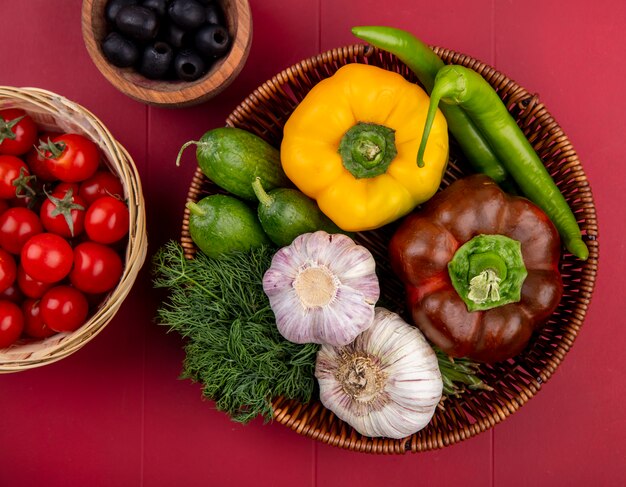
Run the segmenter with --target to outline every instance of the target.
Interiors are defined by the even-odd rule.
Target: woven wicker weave
[[[467,56],[443,48],[433,48],[445,62],[468,66],[482,74],[497,91],[537,151],[576,215],[590,250],[590,258],[584,263],[565,253],[562,258],[561,267],[565,290],[561,303],[549,321],[524,352],[513,360],[481,368],[481,378],[493,387],[493,391],[471,391],[458,398],[447,398],[425,429],[403,440],[375,439],[362,436],[336,417],[316,400],[306,405],[279,397],[273,401],[275,420],[304,435],[349,450],[373,453],[399,453],[424,451],[444,447],[471,437],[492,427],[513,413],[537,393],[554,372],[572,345],[582,324],[593,292],[598,260],[597,220],[591,190],[578,158],[570,142],[557,123],[537,97],[489,66]],[[335,49],[301,62],[285,70],[262,85],[240,104],[227,119],[227,125],[243,128],[260,136],[276,147],[280,144],[283,125],[297,104],[316,83],[332,74],[344,64],[355,62],[372,64],[401,74],[410,81],[416,81],[414,75],[392,55],[370,47],[359,45]],[[389,266],[386,246],[391,234],[387,228],[376,231],[358,234],[357,240],[372,251],[376,259],[385,302],[394,303],[399,313],[404,311],[404,292],[401,284],[393,275]],[[450,144],[450,161],[442,188],[470,171],[452,138]],[[188,200],[194,201],[217,190],[197,169],[189,189]],[[188,258],[193,258],[196,250],[188,232],[189,211],[185,210],[181,240]]]
[[[122,182],[130,214],[130,227],[125,258],[125,267],[120,282],[86,323],[77,330],[70,333],[60,333],[43,340],[23,340],[6,349],[0,349],[0,373],[16,372],[48,364],[59,360],[76,351],[96,336],[115,315],[130,290],[145,259],[147,250],[147,238],[145,224],[145,210],[140,180],[134,162],[126,151],[113,137],[104,125],[90,112],[79,105],[51,92],[33,88],[0,87],[0,108],[16,107],[26,110],[43,129],[84,134],[98,144],[102,152],[104,161],[112,172],[118,176]]]

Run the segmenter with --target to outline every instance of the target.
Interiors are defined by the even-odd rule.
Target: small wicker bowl
[[[81,106],[63,97],[44,90],[32,88],[19,88],[0,86],[0,109],[9,108],[21,108],[28,112],[41,128],[48,130],[58,130],[85,135],[98,144],[101,151],[103,160],[111,172],[119,177],[124,187],[124,196],[128,204],[130,219],[128,240],[125,256],[125,267],[120,281],[116,288],[110,292],[87,322],[74,332],[58,333],[49,338],[40,340],[30,339],[22,339],[10,347],[0,350],[0,373],[16,372],[41,366],[57,361],[78,350],[97,335],[113,318],[130,290],[146,257],[147,247],[147,238],[145,222],[145,208],[139,176],[133,161],[127,152],[114,138],[98,118]]]
[[[304,435],[329,444],[350,450],[371,453],[399,454],[442,448],[469,438],[492,427],[512,414],[537,393],[554,372],[572,345],[583,322],[594,288],[598,259],[598,229],[592,193],[582,167],[570,142],[557,123],[537,97],[492,68],[465,55],[441,48],[433,49],[447,63],[459,64],[472,68],[484,76],[497,91],[536,150],[575,213],[590,251],[589,259],[583,263],[565,252],[562,257],[560,265],[564,283],[564,294],[559,307],[522,354],[509,361],[481,366],[481,379],[494,390],[467,391],[460,397],[446,398],[426,428],[408,438],[397,440],[362,436],[328,410],[316,398],[307,404],[278,397],[273,402],[275,420]],[[246,129],[258,135],[276,147],[280,146],[283,125],[297,105],[314,85],[348,63],[363,63],[375,65],[401,74],[410,81],[417,82],[415,76],[394,56],[371,47],[356,45],[332,50],[301,62],[281,72],[254,91],[228,116],[227,125]],[[385,303],[406,317],[403,286],[390,269],[387,248],[393,225],[375,231],[359,233],[356,240],[371,250],[377,261],[377,270]],[[450,161],[441,188],[471,172],[455,141],[450,139]],[[218,190],[198,169],[195,173],[188,192],[188,201],[195,201]],[[181,240],[187,258],[193,258],[197,250],[190,237],[188,227],[189,211],[185,210]]]
[[[228,30],[232,40],[231,48],[228,54],[216,62],[204,76],[193,82],[149,80],[131,68],[119,68],[109,63],[103,54],[100,45],[107,33],[107,28],[104,12],[107,0],[83,0],[82,9],[82,32],[85,45],[94,63],[107,80],[123,93],[138,101],[157,106],[172,107],[192,106],[206,101],[220,93],[235,79],[242,69],[248,57],[252,39],[252,19],[248,0],[218,0],[226,18]]]

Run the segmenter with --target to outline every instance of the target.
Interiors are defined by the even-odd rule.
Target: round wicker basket
[[[567,137],[557,123],[537,97],[491,67],[463,54],[441,48],[433,49],[447,63],[461,64],[477,71],[494,87],[536,150],[575,213],[590,250],[590,258],[584,263],[566,253],[561,258],[561,268],[565,290],[560,306],[523,353],[509,361],[481,366],[480,377],[494,390],[468,391],[459,397],[446,398],[426,428],[410,437],[400,440],[364,437],[340,420],[317,400],[304,404],[278,397],[273,402],[275,420],[304,435],[335,446],[359,452],[397,454],[442,448],[471,437],[492,427],[512,414],[537,393],[554,372],[572,345],[583,322],[593,292],[598,260],[598,232],[595,208],[590,187],[576,153]],[[354,62],[371,64],[398,72],[411,81],[417,82],[415,76],[394,56],[369,46],[355,45],[329,51],[301,62],[281,72],[258,88],[241,103],[227,119],[227,125],[247,129],[279,148],[284,123],[299,102],[316,83],[332,74],[343,65]],[[387,243],[391,235],[389,227],[358,234],[357,240],[371,250],[377,261],[377,270],[386,303],[394,303],[397,311],[405,315],[404,289],[390,270],[387,253]],[[450,139],[450,160],[442,188],[470,172],[455,141]],[[195,201],[218,189],[197,169],[190,186],[187,200]],[[189,210],[185,210],[181,242],[188,258],[193,258],[196,250],[188,232]]]
[[[21,340],[9,348],[0,349],[0,373],[15,372],[45,365],[59,360],[78,350],[97,335],[113,318],[130,290],[145,259],[147,250],[147,237],[145,223],[145,209],[139,175],[132,159],[127,152],[115,139],[99,119],[83,107],[63,97],[48,91],[34,88],[19,88],[0,86],[0,108],[21,108],[28,112],[41,128],[82,134],[96,142],[100,149],[104,160],[111,172],[119,177],[123,185],[130,214],[130,224],[124,271],[118,286],[108,294],[105,300],[85,324],[73,332],[60,333],[43,340]]]

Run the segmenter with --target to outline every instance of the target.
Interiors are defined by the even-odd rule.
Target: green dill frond
[[[482,389],[483,390],[493,390],[490,386],[484,383],[478,376],[480,372],[480,365],[467,358],[457,358],[453,359],[437,347],[433,347],[436,354],[443,382],[443,391],[446,396],[453,396],[458,397],[467,391],[465,386],[472,390]]]
[[[271,400],[279,396],[307,403],[311,398],[315,384],[314,373],[317,344],[300,345],[289,342],[279,334],[274,315],[262,286],[263,275],[270,265],[275,250],[269,247],[254,249],[249,252],[237,252],[213,259],[199,252],[193,260],[187,260],[179,243],[172,241],[160,248],[153,260],[154,287],[168,289],[168,297],[161,305],[157,313],[158,322],[183,336],[186,340],[182,377],[203,384],[203,396],[215,401],[217,409],[227,412],[235,421],[246,423],[260,414],[268,421],[273,415]]]

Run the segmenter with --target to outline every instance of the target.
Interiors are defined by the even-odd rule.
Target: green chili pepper
[[[569,206],[527,138],[517,124],[498,95],[488,82],[479,74],[471,69],[455,65],[447,65],[439,70],[432,92],[428,115],[418,154],[418,160],[422,160],[426,144],[439,102],[462,107],[480,131],[525,195],[542,209],[554,223],[560,234],[568,251],[582,260],[587,260],[589,252],[587,246],[582,239],[579,226]]]
[[[352,28],[352,34],[374,46],[394,54],[411,69],[429,94],[432,90],[435,77],[439,69],[444,66],[444,62],[424,43],[405,31],[389,27],[379,26],[362,26]],[[486,174],[498,183],[503,183],[507,177],[506,171],[480,133],[464,111],[460,108],[455,106],[442,106],[441,110],[447,120],[449,129],[454,136],[473,168],[478,172]]]

